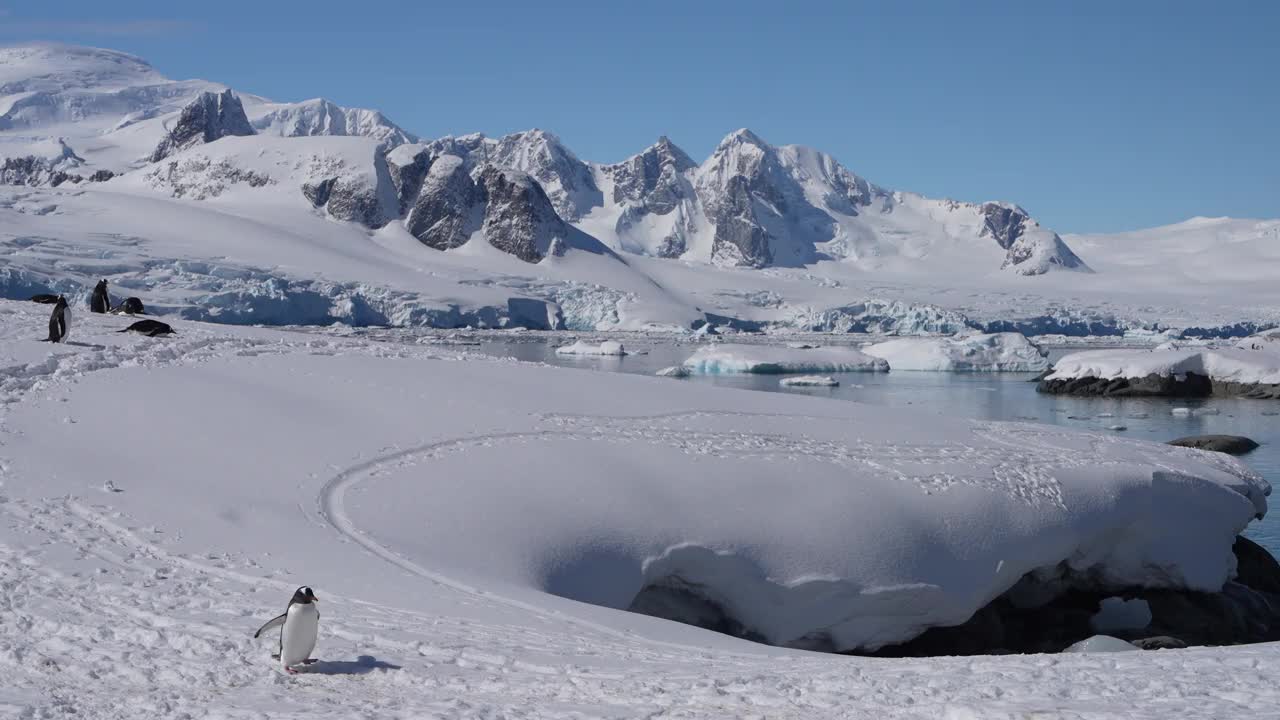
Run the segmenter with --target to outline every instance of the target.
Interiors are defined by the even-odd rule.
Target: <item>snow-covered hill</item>
[[[237,322],[334,322],[565,326],[582,329],[686,329],[703,322],[749,329],[910,333],[971,330],[1079,334],[1245,334],[1280,323],[1277,241],[1265,222],[1226,221],[1220,230],[1170,228],[1119,237],[1059,237],[1012,203],[964,203],[880,188],[819,151],[795,145],[773,146],[746,129],[730,133],[710,157],[699,164],[666,138],[619,164],[582,161],[552,133],[536,129],[495,139],[476,134],[420,142],[376,111],[340,107],[322,99],[279,104],[207,81],[170,81],[141,59],[113,51],[55,45],[0,48],[0,296],[13,297],[51,289],[80,293],[104,274],[160,310]]]
[[[980,717],[1198,718],[1268,717],[1279,699],[1280,650],[1275,644],[1150,652],[880,659],[821,654],[760,644],[618,608],[627,593],[685,573],[729,594],[737,613],[781,639],[846,608],[841,638],[890,637],[960,615],[1037,563],[1067,558],[1101,578],[1146,578],[1158,585],[1216,586],[1233,572],[1232,534],[1265,506],[1260,479],[1226,456],[1045,427],[957,420],[862,405],[486,359],[431,345],[412,346],[175,320],[177,335],[159,339],[119,333],[125,318],[81,315],[66,346],[40,343],[48,306],[0,300],[0,713],[20,718],[397,717],[975,718]],[[270,658],[272,640],[251,636],[303,583],[316,589],[321,613],[317,663],[290,678]]]

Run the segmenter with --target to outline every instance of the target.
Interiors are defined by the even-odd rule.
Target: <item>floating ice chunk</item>
[[[783,386],[803,386],[826,387],[834,387],[839,386],[840,382],[829,376],[809,375],[787,377],[780,380],[779,384]]]
[[[1100,610],[1091,618],[1091,625],[1096,632],[1103,633],[1124,630],[1140,630],[1145,628],[1152,622],[1152,613],[1146,600],[1140,599],[1125,600],[1119,597],[1110,597],[1102,600]]]
[[[560,355],[608,356],[622,356],[627,354],[620,342],[612,341],[606,341],[596,344],[589,343],[582,341],[578,341],[573,344],[556,348],[555,352]]]
[[[691,373],[687,369],[682,366],[671,366],[659,370],[654,374],[661,377],[681,378],[685,378],[689,377]]]
[[[1050,367],[1045,353],[1020,333],[1006,332],[958,337],[924,338],[902,338],[871,345],[862,349],[867,354],[886,359],[893,370],[983,372],[1042,372]]]
[[[1109,426],[1105,429],[1112,431],[1125,431],[1129,428],[1122,424],[1114,424]]]
[[[1171,415],[1178,416],[1190,416],[1192,412],[1191,408],[1183,407],[1175,407],[1170,410]]]
[[[867,355],[853,348],[836,347],[803,350],[759,345],[720,344],[701,348],[682,364],[685,368],[696,374],[721,374],[744,373],[769,374],[832,372],[887,372],[891,366],[885,360]]]
[[[1092,653],[1137,651],[1141,649],[1128,642],[1108,635],[1096,635],[1071,645],[1063,652],[1074,653]]]

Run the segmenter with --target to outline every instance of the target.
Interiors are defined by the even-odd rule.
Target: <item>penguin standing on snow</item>
[[[64,296],[59,296],[50,317],[49,324],[49,336],[45,341],[56,343],[64,342],[68,336],[71,322],[69,306]]]
[[[297,589],[291,599],[286,612],[268,621],[253,635],[256,639],[265,632],[277,626],[281,628],[278,654],[273,655],[273,659],[279,659],[286,672],[296,674],[295,665],[315,663],[310,657],[317,641],[319,614],[316,604],[318,601],[310,587],[304,586]]]
[[[107,290],[107,280],[103,279],[98,282],[93,291],[90,303],[92,312],[97,313],[107,313],[111,307],[110,299]]]

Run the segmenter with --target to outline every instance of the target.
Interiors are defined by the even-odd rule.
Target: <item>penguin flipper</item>
[[[282,626],[285,622],[288,613],[284,613],[268,621],[254,633],[254,637],[255,639],[261,636],[261,634],[275,627]]]

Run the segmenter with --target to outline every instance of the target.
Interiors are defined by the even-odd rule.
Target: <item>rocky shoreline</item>
[[[1036,390],[1044,394],[1104,397],[1234,397],[1257,399],[1280,399],[1280,384],[1234,382],[1217,380],[1207,376],[1189,372],[1183,375],[1150,374],[1140,377],[1101,378],[1097,377],[1053,378],[1047,377],[1040,380]]]

